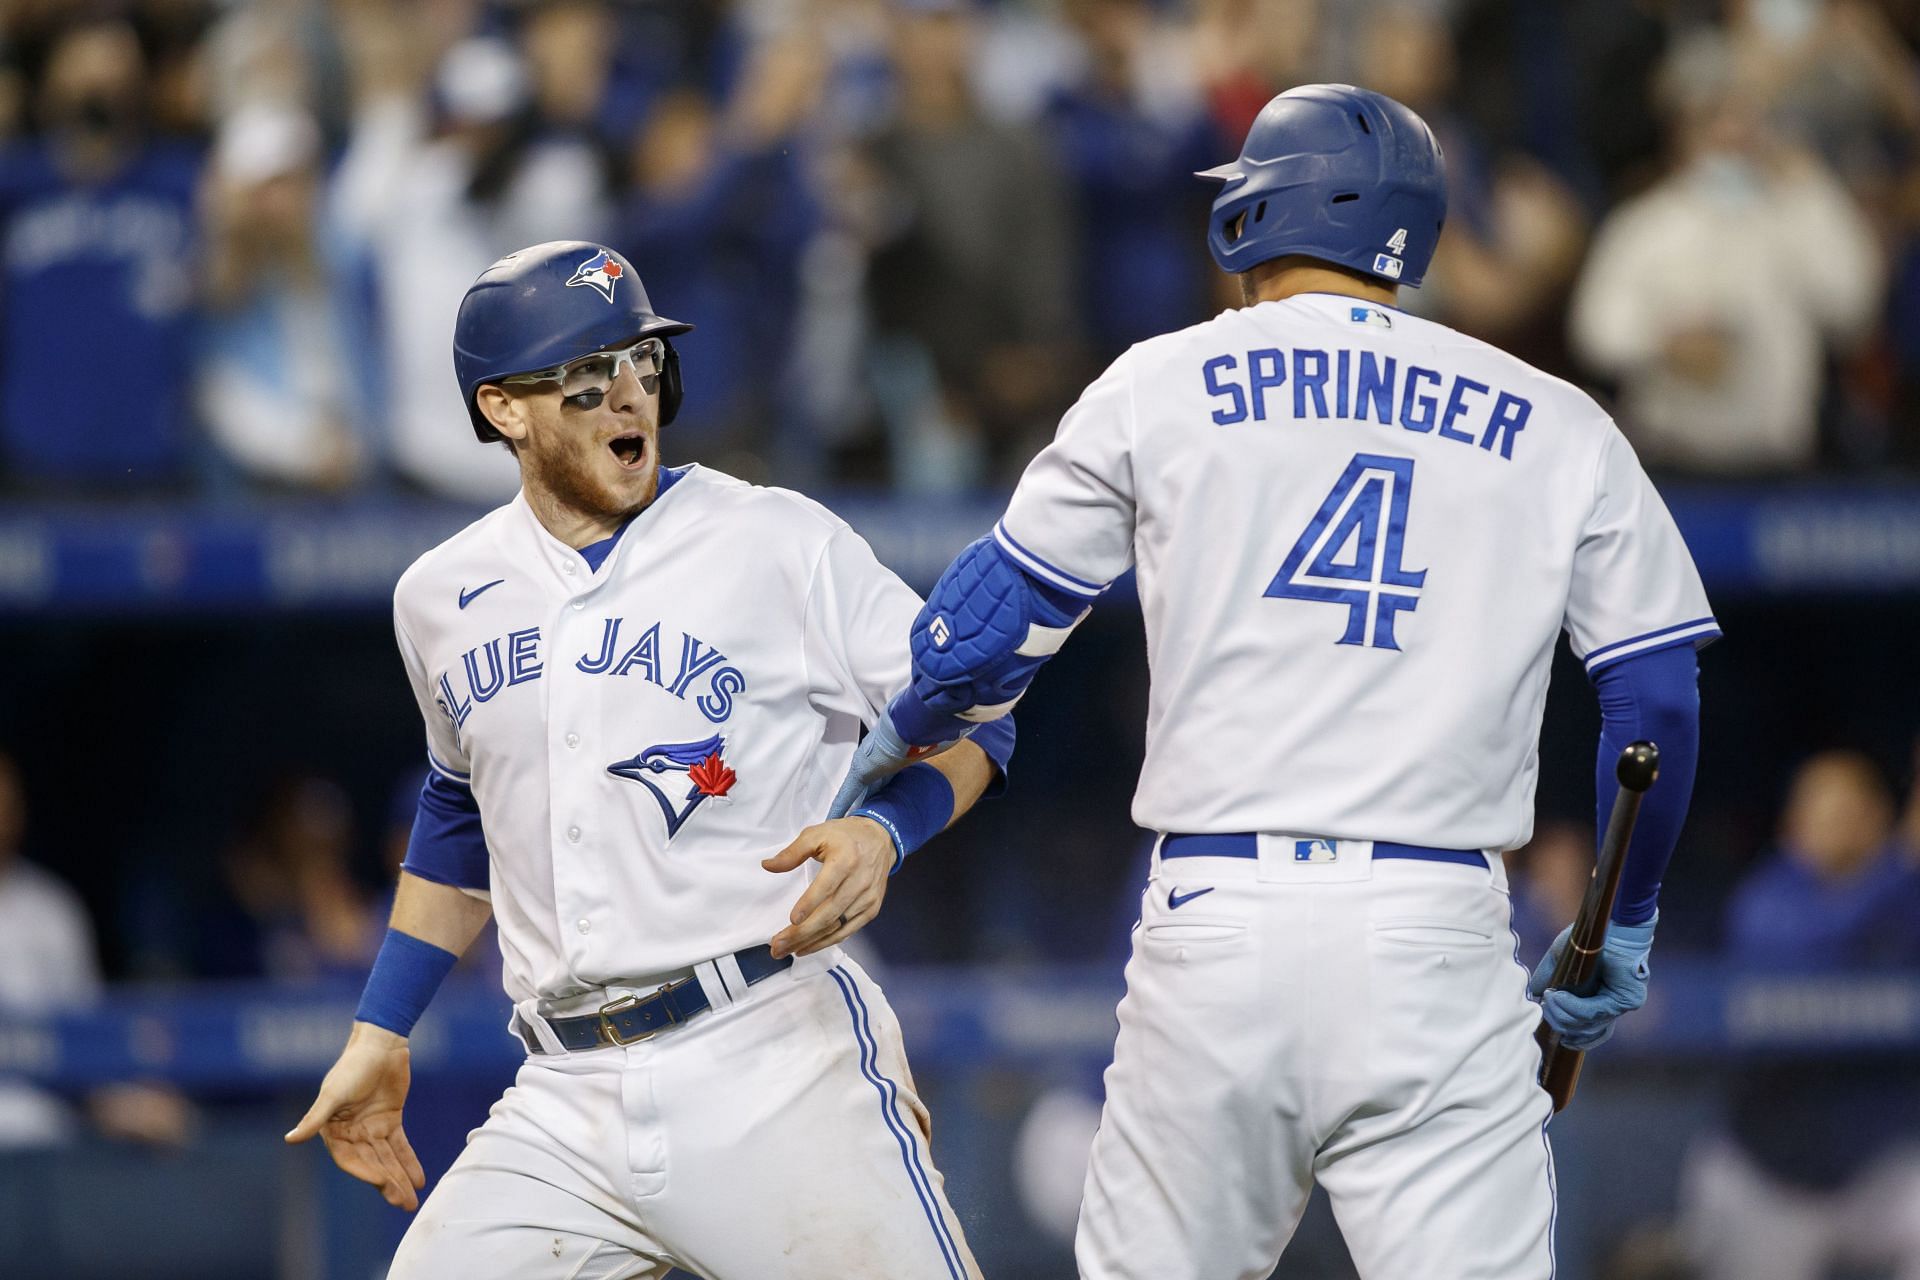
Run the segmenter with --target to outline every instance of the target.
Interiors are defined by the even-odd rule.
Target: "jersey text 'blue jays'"
[[[586,650],[572,664],[585,675],[638,676],[684,700],[692,694],[694,703],[705,717],[718,725],[731,716],[734,697],[746,688],[746,674],[728,663],[725,653],[688,632],[678,634],[677,667],[662,658],[676,650],[671,639],[663,641],[662,622],[628,624],[626,618],[604,618],[597,650]],[[457,728],[464,725],[475,705],[490,702],[508,688],[540,679],[545,668],[540,627],[530,627],[490,639],[463,652],[458,668],[450,668],[438,678],[441,708]]]

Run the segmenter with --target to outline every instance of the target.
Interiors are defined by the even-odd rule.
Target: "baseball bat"
[[[1619,787],[1596,862],[1567,944],[1552,972],[1549,986],[1588,996],[1598,987],[1597,970],[1626,855],[1643,796],[1658,777],[1659,751],[1654,743],[1642,740],[1629,744],[1621,753],[1615,771]],[[1567,1048],[1543,1017],[1535,1032],[1542,1054],[1539,1082],[1550,1095],[1555,1114],[1562,1110],[1573,1097],[1586,1052]]]

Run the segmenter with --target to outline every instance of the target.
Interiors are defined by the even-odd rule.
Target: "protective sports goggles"
[[[582,407],[594,408],[611,388],[623,365],[630,365],[644,390],[650,394],[655,392],[666,361],[666,344],[659,337],[644,337],[627,347],[597,352],[550,368],[510,376],[497,380],[503,384],[528,384],[558,382],[561,394],[570,401],[583,400]]]

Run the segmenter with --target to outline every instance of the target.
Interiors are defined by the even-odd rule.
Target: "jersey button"
[[[562,566],[563,573],[569,576],[573,576],[576,571],[575,566],[570,562],[565,562]]]
[[[577,931],[582,934],[586,934],[590,932],[591,924],[589,920],[583,918],[576,922]]]
[[[577,733],[568,733],[565,738],[566,746],[570,749],[577,749],[581,740]]]
[[[581,829],[577,826],[570,826],[566,833],[569,842],[578,843],[581,837]]]
[[[584,609],[586,603],[583,598],[576,598],[571,601],[571,606],[574,610],[579,611]]]

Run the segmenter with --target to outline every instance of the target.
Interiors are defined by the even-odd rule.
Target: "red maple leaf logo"
[[[702,796],[725,796],[737,779],[735,772],[724,764],[718,752],[710,754],[702,761],[689,769],[689,777]]]
[[[619,263],[610,260],[602,266],[601,270],[607,277],[615,279],[619,278],[622,274],[622,268]]]

